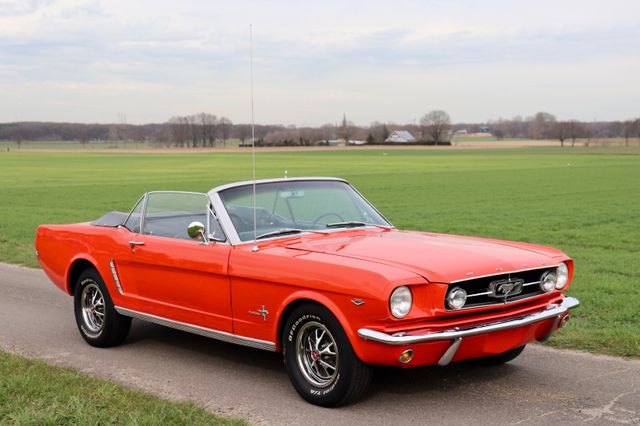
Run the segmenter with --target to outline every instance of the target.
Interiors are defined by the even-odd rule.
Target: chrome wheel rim
[[[96,282],[89,282],[83,289],[81,297],[81,304],[83,320],[85,325],[91,333],[98,333],[103,329],[105,314],[105,305],[104,297]]]
[[[339,362],[338,349],[336,342],[329,330],[323,324],[313,321],[303,325],[299,331],[296,338],[296,357],[298,366],[304,377],[311,385],[322,388],[330,386],[335,380],[337,376]]]

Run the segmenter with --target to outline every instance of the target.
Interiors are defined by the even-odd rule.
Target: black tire
[[[76,284],[74,295],[74,310],[77,325],[81,335],[88,344],[97,347],[111,347],[122,343],[127,336],[131,325],[131,318],[120,315],[116,311],[106,287],[99,273],[94,269],[87,269],[81,273]],[[96,300],[96,305],[89,301],[95,294]],[[83,305],[87,306],[87,310],[83,310]],[[103,304],[99,303],[101,296]]]
[[[517,357],[522,353],[526,346],[526,344],[503,353],[476,359],[471,360],[472,363],[482,366],[494,366],[503,364],[513,360]]]
[[[354,352],[347,336],[335,316],[327,309],[319,305],[305,304],[295,309],[288,318],[283,331],[282,340],[283,356],[286,369],[293,386],[302,398],[313,404],[326,407],[334,407],[354,402],[362,396],[371,383],[372,374],[370,366],[362,362]],[[326,334],[316,341],[316,350],[320,345],[321,351],[313,350],[313,340],[325,330]],[[336,366],[333,370],[322,365],[328,364]],[[330,354],[333,346],[335,355]],[[302,347],[306,350],[296,350]],[[324,360],[325,364],[319,364]],[[319,370],[319,374],[314,373]]]

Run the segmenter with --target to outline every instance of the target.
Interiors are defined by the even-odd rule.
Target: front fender
[[[348,338],[357,356],[361,359],[361,346],[362,340],[357,334],[358,329],[364,321],[362,321],[367,312],[371,312],[381,308],[375,306],[381,302],[371,299],[363,300],[364,304],[358,305],[353,302],[354,297],[344,294],[332,294],[331,297],[325,294],[311,290],[302,289],[289,295],[278,309],[276,316],[277,329],[274,338],[276,342],[277,350],[281,350],[281,340],[284,326],[288,316],[299,304],[311,302],[319,304],[323,306],[331,312],[337,319]]]

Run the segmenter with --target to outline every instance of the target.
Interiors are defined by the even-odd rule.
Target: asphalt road
[[[108,349],[93,348],[84,343],[76,328],[72,310],[72,298],[61,292],[39,271],[0,263],[0,347],[11,352],[42,359],[53,364],[73,367],[86,373],[117,380],[125,384],[172,399],[191,399],[219,414],[244,418],[254,424],[356,425],[401,424],[493,425],[500,424],[534,425],[539,424],[640,424],[640,360],[627,360],[572,351],[558,351],[538,345],[529,346],[518,359],[507,365],[490,368],[480,368],[462,364],[441,368],[403,369],[379,368],[371,390],[359,404],[337,409],[325,409],[310,405],[299,398],[290,384],[279,355],[224,343],[134,320],[131,335],[122,346]]]

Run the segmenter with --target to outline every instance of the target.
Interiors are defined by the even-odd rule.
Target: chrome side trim
[[[542,265],[537,267],[508,271],[503,271],[496,273],[471,277],[453,281],[450,282],[450,284],[453,284],[472,280],[500,275],[504,275],[528,271],[542,269],[547,269],[557,267],[561,265],[559,263],[555,265]]]
[[[448,340],[454,340],[460,338],[516,328],[532,324],[541,321],[562,315],[570,309],[577,307],[579,303],[578,299],[571,297],[565,297],[560,304],[552,304],[548,305],[546,310],[521,317],[459,329],[454,329],[420,335],[393,335],[365,328],[358,329],[358,335],[365,340],[369,340],[391,345],[404,345],[425,342]]]
[[[123,290],[112,258],[109,262],[110,269],[115,282],[119,293],[124,295]]]
[[[275,343],[232,334],[182,322],[172,320],[150,314],[140,312],[121,307],[115,306],[116,310],[119,314],[146,321],[176,329],[211,338],[222,341],[274,352],[276,351],[276,347]]]

